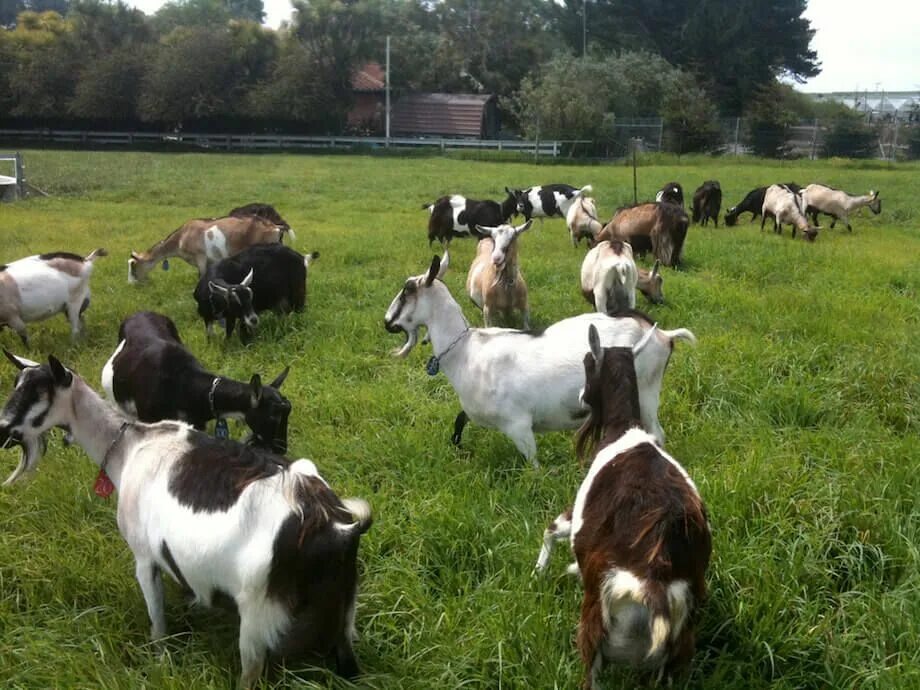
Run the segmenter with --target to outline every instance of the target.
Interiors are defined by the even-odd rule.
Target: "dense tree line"
[[[525,134],[564,137],[600,137],[613,117],[660,115],[705,142],[717,113],[738,114],[756,108],[781,75],[801,80],[819,73],[816,56],[809,46],[813,31],[802,16],[805,0],[542,0],[294,0],[292,18],[277,31],[262,27],[263,0],[174,0],[149,17],[117,0],[0,0],[0,99],[0,120],[55,124],[67,121],[113,126],[212,126],[224,129],[283,128],[317,132],[341,132],[352,98],[350,79],[355,68],[369,59],[383,62],[385,35],[392,35],[392,83],[395,90],[480,91],[500,94],[508,123]]]

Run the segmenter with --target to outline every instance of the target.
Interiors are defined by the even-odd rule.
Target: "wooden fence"
[[[23,161],[21,153],[12,153],[10,154],[0,153],[0,162],[13,162],[12,166],[13,176],[9,176],[0,174],[0,200],[8,200],[25,197],[25,178]]]
[[[0,129],[0,141],[22,143],[49,143],[92,146],[154,146],[163,147],[178,146],[230,151],[309,149],[399,149],[480,150],[510,151],[539,156],[559,157],[563,152],[563,144],[575,145],[590,142],[568,141],[474,140],[443,138],[398,138],[342,136],[257,135],[235,134],[131,132],[117,132],[35,129]]]

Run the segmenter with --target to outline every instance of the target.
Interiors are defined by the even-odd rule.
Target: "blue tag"
[[[167,259],[164,259],[162,263],[162,270],[167,271],[169,270],[169,263]]]
[[[218,418],[216,422],[215,427],[215,437],[219,439],[229,439],[229,431],[226,419],[222,418]]]
[[[437,356],[432,356],[428,361],[426,365],[426,371],[429,376],[435,376],[439,371],[439,360]]]

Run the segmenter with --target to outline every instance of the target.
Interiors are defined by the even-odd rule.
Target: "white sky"
[[[805,15],[811,22],[816,34],[811,44],[822,64],[822,73],[797,89],[809,92],[864,90],[920,90],[920,50],[916,33],[920,27],[920,4],[915,0],[836,0],[809,0]],[[264,0],[267,25],[277,28],[282,21],[290,18],[293,9],[289,0]],[[126,0],[151,15],[166,0]],[[770,40],[765,36],[751,36],[748,40]]]

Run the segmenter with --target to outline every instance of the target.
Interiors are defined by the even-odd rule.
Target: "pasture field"
[[[445,193],[500,199],[503,188],[559,181],[593,185],[602,217],[632,198],[632,170],[619,165],[559,165],[425,158],[24,151],[30,181],[54,195],[0,207],[0,263],[52,249],[84,253],[103,245],[112,255],[97,262],[85,337],[71,344],[64,317],[29,325],[33,346],[26,352],[12,331],[0,332],[0,345],[37,360],[53,352],[99,390],[100,369],[114,348],[119,320],[138,309],[158,309],[174,318],[186,343],[212,370],[241,379],[293,367],[283,390],[292,401],[290,456],[311,458],[339,495],[367,497],[377,520],[361,543],[357,655],[364,671],[359,688],[574,688],[582,675],[573,641],[582,591],[565,572],[569,549],[558,547],[544,579],[530,577],[546,523],[572,502],[583,473],[573,455],[572,432],[538,436],[540,470],[534,470],[499,432],[469,426],[461,450],[448,443],[458,402],[445,377],[425,375],[429,348],[419,346],[403,361],[389,355],[403,340],[383,330],[384,311],[407,277],[425,271],[435,250],[426,245],[427,214],[418,207]],[[920,168],[830,161],[785,163],[697,158],[640,167],[639,197],[648,198],[669,179],[681,182],[688,196],[705,179],[721,180],[725,210],[753,187],[778,181],[821,181],[858,193],[880,188],[884,211],[875,218],[865,209],[853,221],[854,231],[824,229],[813,246],[745,223],[733,229],[690,226],[683,270],[664,269],[666,305],[639,304],[666,328],[689,327],[700,340],[696,349],[678,343],[664,381],[660,413],[670,452],[689,469],[709,509],[714,538],[709,600],[702,610],[695,662],[674,688],[916,688],[920,686],[920,212],[916,184]],[[65,448],[57,435],[32,480],[0,490],[0,688],[227,688],[239,673],[236,620],[228,613],[187,607],[177,586],[167,585],[168,642],[162,655],[147,642],[149,623],[129,550],[114,525],[115,500],[101,501],[91,491],[96,468],[79,448]],[[146,248],[191,217],[217,215],[252,200],[273,203],[295,228],[297,250],[322,252],[310,271],[308,309],[286,320],[267,315],[253,344],[206,338],[192,299],[196,271],[177,259],[140,287],[126,283],[128,250]],[[562,220],[550,220],[522,236],[521,257],[536,327],[588,310],[577,288],[584,248],[572,249]],[[455,240],[447,283],[475,326],[483,322],[462,291],[474,244]],[[290,669],[265,682],[266,688],[348,686],[323,669]],[[639,678],[608,666],[606,688],[635,688]],[[11,388],[14,370],[4,363],[0,376],[3,399]],[[17,455],[1,451],[2,473],[12,472]]]

